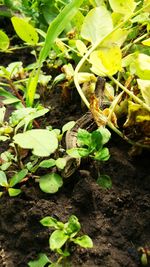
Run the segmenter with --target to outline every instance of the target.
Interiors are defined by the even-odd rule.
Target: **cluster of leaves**
[[[50,260],[46,255],[47,254],[40,254],[37,260],[28,262],[28,266],[33,267],[37,266],[44,267],[48,263],[50,264],[47,266],[55,267],[68,266],[66,260],[66,258],[70,256],[70,250],[69,245],[72,244],[78,245],[84,248],[91,248],[93,247],[93,243],[91,239],[88,235],[77,236],[81,228],[81,226],[79,222],[77,217],[73,214],[68,220],[68,222],[64,223],[61,222],[56,220],[55,218],[48,216],[42,219],[40,222],[43,226],[49,227],[55,229],[51,235],[49,239],[49,244],[50,250],[55,252],[60,256],[55,263]]]
[[[8,123],[4,123],[1,119],[1,141],[10,139],[16,152],[15,156],[1,155],[8,159],[6,165],[2,163],[2,170],[12,162],[16,160],[21,169],[26,168],[33,173],[37,171],[39,167],[49,168],[51,167],[64,168],[64,159],[58,160],[54,158],[42,162],[40,157],[48,157],[56,152],[59,146],[60,133],[54,130],[44,129],[32,129],[32,122],[40,116],[44,116],[49,110],[39,105],[40,97],[40,88],[46,90],[53,87],[58,83],[66,93],[71,84],[73,89],[73,81],[83,101],[91,111],[96,122],[100,129],[91,133],[81,129],[78,134],[79,147],[67,152],[72,157],[89,156],[96,160],[106,160],[110,157],[108,150],[102,146],[109,140],[109,135],[104,126],[108,126],[121,136],[131,143],[143,147],[150,147],[150,82],[149,78],[150,60],[149,50],[150,42],[149,38],[150,21],[149,16],[150,0],[137,1],[131,0],[124,2],[118,0],[100,1],[55,1],[18,1],[17,12],[20,12],[19,16],[15,12],[14,1],[2,1],[12,12],[11,21],[16,34],[23,42],[21,48],[28,46],[32,48],[32,52],[35,56],[35,64],[23,67],[22,62],[13,62],[6,67],[0,66],[1,85],[0,92],[4,105],[13,104],[16,109]],[[99,108],[99,100],[93,97],[97,76],[107,77],[107,81],[103,95],[103,100]],[[11,41],[4,31],[0,31],[0,51],[15,53],[15,48],[11,46]],[[19,149],[31,149],[34,159],[25,166],[22,162]],[[42,19],[38,25],[35,16],[39,17],[40,10],[44,10],[42,14],[45,18],[47,12],[52,17],[46,21],[51,22],[47,28],[42,28]],[[60,72],[52,79],[52,75],[46,75],[42,70],[43,62],[53,70],[57,68]],[[46,175],[40,179],[40,188],[49,192],[45,185],[55,177],[53,171],[50,177]],[[53,192],[56,192],[63,182],[57,175]],[[0,114],[4,114],[3,107]]]

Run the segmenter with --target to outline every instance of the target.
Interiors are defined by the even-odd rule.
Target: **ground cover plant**
[[[9,1],[0,1],[0,18],[1,22],[0,39],[0,52],[5,61],[0,63],[0,140],[1,144],[0,167],[0,191],[2,207],[5,199],[10,203],[18,199],[32,198],[25,193],[36,188],[39,198],[49,199],[53,204],[53,198],[59,202],[64,191],[67,197],[71,194],[72,203],[83,203],[79,201],[76,187],[81,189],[79,185],[85,182],[85,191],[91,182],[89,192],[102,190],[101,194],[110,196],[115,187],[114,177],[120,181],[120,186],[130,182],[135,184],[138,192],[138,177],[142,176],[147,181],[141,185],[141,199],[145,193],[145,201],[148,205],[148,189],[149,169],[143,171],[143,166],[135,166],[137,157],[145,157],[142,163],[147,164],[150,145],[150,48],[149,32],[150,28],[150,0],[139,1],[129,0],[125,2],[114,0],[105,1],[101,0],[61,1],[57,0],[51,1],[36,0],[28,1]],[[127,237],[126,243],[130,243],[129,247],[136,247],[127,255],[131,259],[130,266],[149,265],[149,240],[144,235],[140,238],[133,235]],[[94,266],[127,266],[125,262],[115,256],[111,258],[106,252],[106,262],[99,258],[96,263],[92,262],[92,255],[89,261]],[[128,180],[122,182],[123,172],[117,178],[117,169],[110,164],[114,157],[118,159],[114,163],[126,166],[128,175],[132,177],[133,181],[125,176]],[[83,217],[79,211],[72,207],[73,211],[67,213],[67,218],[57,215],[54,219],[57,226],[57,221],[66,221],[73,214]],[[120,153],[120,164],[119,157],[113,151],[113,138],[118,140],[125,156]],[[37,223],[45,216],[49,216],[53,220],[52,206],[45,214],[41,210]],[[30,258],[13,266],[25,266],[36,258]],[[93,209],[97,212],[98,207],[94,199],[90,204],[89,210]],[[147,213],[143,225],[147,234],[149,217]],[[95,239],[94,228],[87,233]],[[9,252],[1,260],[9,262]],[[81,266],[84,266],[84,253],[81,257]],[[102,216],[113,216],[110,211]],[[77,266],[78,259],[74,264],[75,256],[71,264]],[[95,186],[91,180],[90,176],[94,176]],[[93,247],[89,253],[94,254]],[[144,205],[144,213],[148,209]],[[87,266],[88,266],[88,259],[85,255]],[[138,223],[142,229],[142,222]],[[41,254],[45,261],[45,254]],[[119,201],[119,195],[115,203]],[[93,192],[90,197],[94,198]],[[85,195],[86,200],[89,194]],[[125,196],[129,195],[125,192]]]

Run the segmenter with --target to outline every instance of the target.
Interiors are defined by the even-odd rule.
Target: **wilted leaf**
[[[42,191],[46,193],[56,193],[63,184],[63,181],[61,176],[55,173],[51,173],[40,177],[40,179],[39,184]]]
[[[53,153],[57,148],[58,146],[58,141],[54,132],[49,131],[44,129],[33,129],[22,133],[16,134],[14,137],[14,143],[18,144],[20,147],[28,149],[32,149],[32,153],[38,156],[42,157],[46,157]]]
[[[103,6],[98,7],[91,9],[89,12],[85,18],[81,29],[81,34],[82,38],[83,38],[93,43],[94,43],[101,40],[102,39],[113,30],[113,24],[112,20],[111,15],[107,9]]]

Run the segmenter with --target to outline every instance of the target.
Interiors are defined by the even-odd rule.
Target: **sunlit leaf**
[[[53,227],[57,228],[57,222],[58,222],[55,218],[48,216],[44,217],[44,218],[40,220],[40,223],[44,226],[49,227]]]
[[[8,186],[7,178],[5,174],[5,172],[1,171],[0,172],[0,185],[6,187]]]
[[[75,121],[69,121],[69,122],[64,125],[63,125],[62,129],[62,133],[64,133],[69,130],[70,130],[74,127],[75,123]]]
[[[51,235],[49,240],[50,248],[51,250],[55,250],[60,248],[64,245],[68,238],[68,235],[65,234],[63,230],[55,230]]]
[[[140,79],[147,80],[149,80],[150,76],[150,56],[149,56],[145,54],[140,53],[137,57],[137,59],[134,64],[136,65],[134,65],[136,73]]]
[[[24,179],[28,172],[28,170],[26,169],[24,169],[14,175],[10,180],[9,182],[9,186],[12,187],[16,185],[16,184],[20,182]]]
[[[6,51],[8,49],[9,45],[9,38],[6,33],[4,33],[1,29],[0,31],[0,50],[2,51]]]
[[[137,82],[142,95],[144,100],[145,100],[145,103],[150,106],[150,80],[145,80],[137,79]]]
[[[91,9],[89,12],[85,18],[81,29],[81,37],[93,43],[97,42],[99,39],[99,41],[105,37],[103,36],[105,36],[113,30],[113,24],[112,20],[111,15],[107,9],[103,6],[98,7]]]
[[[14,136],[14,143],[18,144],[20,147],[28,149],[32,149],[32,153],[35,155],[42,157],[46,157],[53,153],[57,148],[58,146],[58,141],[54,132],[49,131],[44,129],[33,129],[23,133],[19,133]]]
[[[46,168],[50,168],[56,165],[56,161],[53,159],[50,159],[46,160],[42,160],[44,161],[40,162],[39,167]]]
[[[86,46],[81,40],[77,40],[76,42],[76,46],[81,56],[82,55],[83,56],[87,51],[87,47]]]
[[[9,188],[8,191],[10,197],[14,197],[20,194],[21,192],[21,190],[19,189]]]
[[[48,263],[50,263],[50,261],[46,255],[46,254],[41,253],[38,255],[38,259],[37,259],[33,261],[29,261],[28,266],[31,267],[43,267]]]
[[[142,42],[143,45],[150,46],[150,38],[147,39]]]
[[[82,235],[84,236],[78,237],[74,239],[73,240],[74,243],[79,245],[84,248],[92,248],[93,247],[93,243],[90,237],[86,235]]]
[[[96,74],[100,76],[110,75],[114,75],[116,72],[121,71],[121,57],[122,59],[121,51],[119,47],[115,45],[110,46],[112,47],[105,47],[91,53],[90,57],[90,61],[92,65],[91,70]]]
[[[86,156],[88,156],[90,152],[89,149],[83,148],[72,148],[70,149],[69,149],[66,151],[68,155],[74,158],[88,157]]]
[[[22,40],[31,45],[36,45],[38,42],[38,35],[34,27],[25,20],[25,19],[17,17],[15,17],[15,16],[11,18],[12,23],[15,30],[17,34]]]
[[[0,110],[0,123],[1,125],[4,121],[4,118],[6,110],[6,108],[5,107],[1,107]]]
[[[136,3],[134,0],[128,0],[124,1],[120,0],[109,0],[110,5],[113,11],[117,13],[120,13],[124,15],[129,15],[133,13],[135,9],[137,4]]]
[[[55,173],[49,173],[51,174],[47,174],[40,177],[40,179],[39,184],[42,191],[46,193],[56,193],[58,190],[63,184],[62,177],[59,175]]]
[[[59,158],[56,160],[56,164],[57,168],[61,169],[65,169],[63,168],[65,167],[67,162],[65,158]]]

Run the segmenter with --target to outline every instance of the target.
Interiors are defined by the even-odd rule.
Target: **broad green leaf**
[[[81,37],[91,42],[92,43],[99,41],[109,34],[113,29],[113,24],[110,12],[103,6],[98,7],[91,9],[89,12],[85,18],[81,29]]]
[[[24,169],[14,175],[10,180],[9,182],[9,186],[12,187],[16,185],[16,184],[20,182],[24,179],[28,172],[28,170],[26,169]]]
[[[108,148],[105,148],[101,149],[102,150],[96,152],[94,156],[94,158],[95,160],[106,161],[110,158],[110,156]]]
[[[96,130],[99,131],[101,133],[102,137],[102,145],[106,144],[110,139],[111,135],[110,131],[106,128],[104,127],[100,127]]]
[[[65,158],[59,158],[56,160],[56,164],[57,168],[62,169],[64,169],[65,165],[66,167],[66,163],[67,163]]]
[[[82,235],[84,236],[78,237],[74,239],[73,240],[74,243],[79,245],[84,248],[92,248],[93,247],[93,243],[90,237],[86,235]]]
[[[143,98],[146,104],[150,106],[150,80],[145,80],[137,79],[137,82]]]
[[[57,228],[57,224],[58,222],[55,218],[48,216],[44,217],[44,218],[40,220],[40,223],[44,226],[49,227],[53,227]]]
[[[69,130],[70,130],[74,127],[75,123],[75,121],[69,121],[69,122],[65,124],[62,128],[62,133],[64,133]]]
[[[50,248],[52,251],[56,250],[60,248],[64,245],[68,238],[68,237],[64,232],[63,230],[55,230],[51,235],[49,241]]]
[[[88,157],[86,156],[88,156],[90,152],[89,149],[83,148],[72,148],[70,149],[69,149],[66,151],[68,155],[74,158]]]
[[[46,168],[50,168],[56,165],[56,161],[53,159],[50,159],[46,160],[42,160],[44,161],[40,162],[39,167]]]
[[[20,194],[21,192],[21,190],[19,189],[9,188],[8,191],[10,197],[14,197]]]
[[[90,148],[93,150],[97,150],[96,151],[100,149],[102,149],[102,133],[101,135],[100,131],[96,131],[98,130],[94,131],[93,131],[91,135],[91,144]]]
[[[40,157],[46,157],[53,153],[56,150],[58,146],[58,141],[54,132],[51,132],[47,130],[43,129],[33,129],[22,133],[16,134],[14,137],[14,143],[18,144],[20,147],[28,149],[32,149],[32,153]]]
[[[11,18],[12,23],[15,30],[18,36],[24,41],[29,44],[34,46],[35,45],[38,43],[38,35],[34,27],[26,21],[27,20],[22,18],[16,17],[15,16]]]
[[[18,107],[23,107],[23,105],[20,100],[21,99],[19,99],[11,94],[12,93],[8,92],[2,88],[0,88],[0,95],[4,97],[3,104],[7,105],[10,104],[18,103]]]
[[[39,185],[42,191],[46,193],[56,193],[63,184],[63,181],[61,176],[55,173],[51,173],[40,177]]]
[[[4,187],[8,187],[7,176],[6,178],[5,172],[1,171],[0,172],[0,185]]]
[[[87,130],[83,129],[79,129],[78,131],[77,138],[78,144],[81,146],[85,145],[89,147],[91,143],[91,132],[90,134]]]
[[[1,30],[0,31],[0,50],[2,51],[6,51],[8,49],[9,45],[9,38],[6,33]]]
[[[111,178],[107,175],[100,175],[100,176],[97,180],[97,184],[101,187],[105,189],[111,189],[112,187],[112,183]]]
[[[48,266],[46,264],[51,262],[48,258],[46,254],[42,253],[41,252],[38,256],[38,259],[33,261],[29,261],[28,266],[31,267],[41,267]],[[51,266],[50,264],[49,266]]]
[[[150,56],[141,53],[141,55],[140,53],[137,57],[137,60],[133,63],[136,71],[136,73],[140,79],[147,80],[149,80],[150,76]]]
[[[113,45],[110,47],[104,47],[98,50],[91,53],[90,57],[90,61],[92,65],[91,70],[96,74],[100,76],[113,75],[122,70],[121,65],[121,58],[122,60],[121,50],[118,45]]]
[[[117,13],[121,13],[121,14],[129,16],[130,15],[134,12],[135,9],[137,4],[136,3],[134,0],[128,0],[124,1],[120,0],[109,0],[110,5],[113,11]]]

